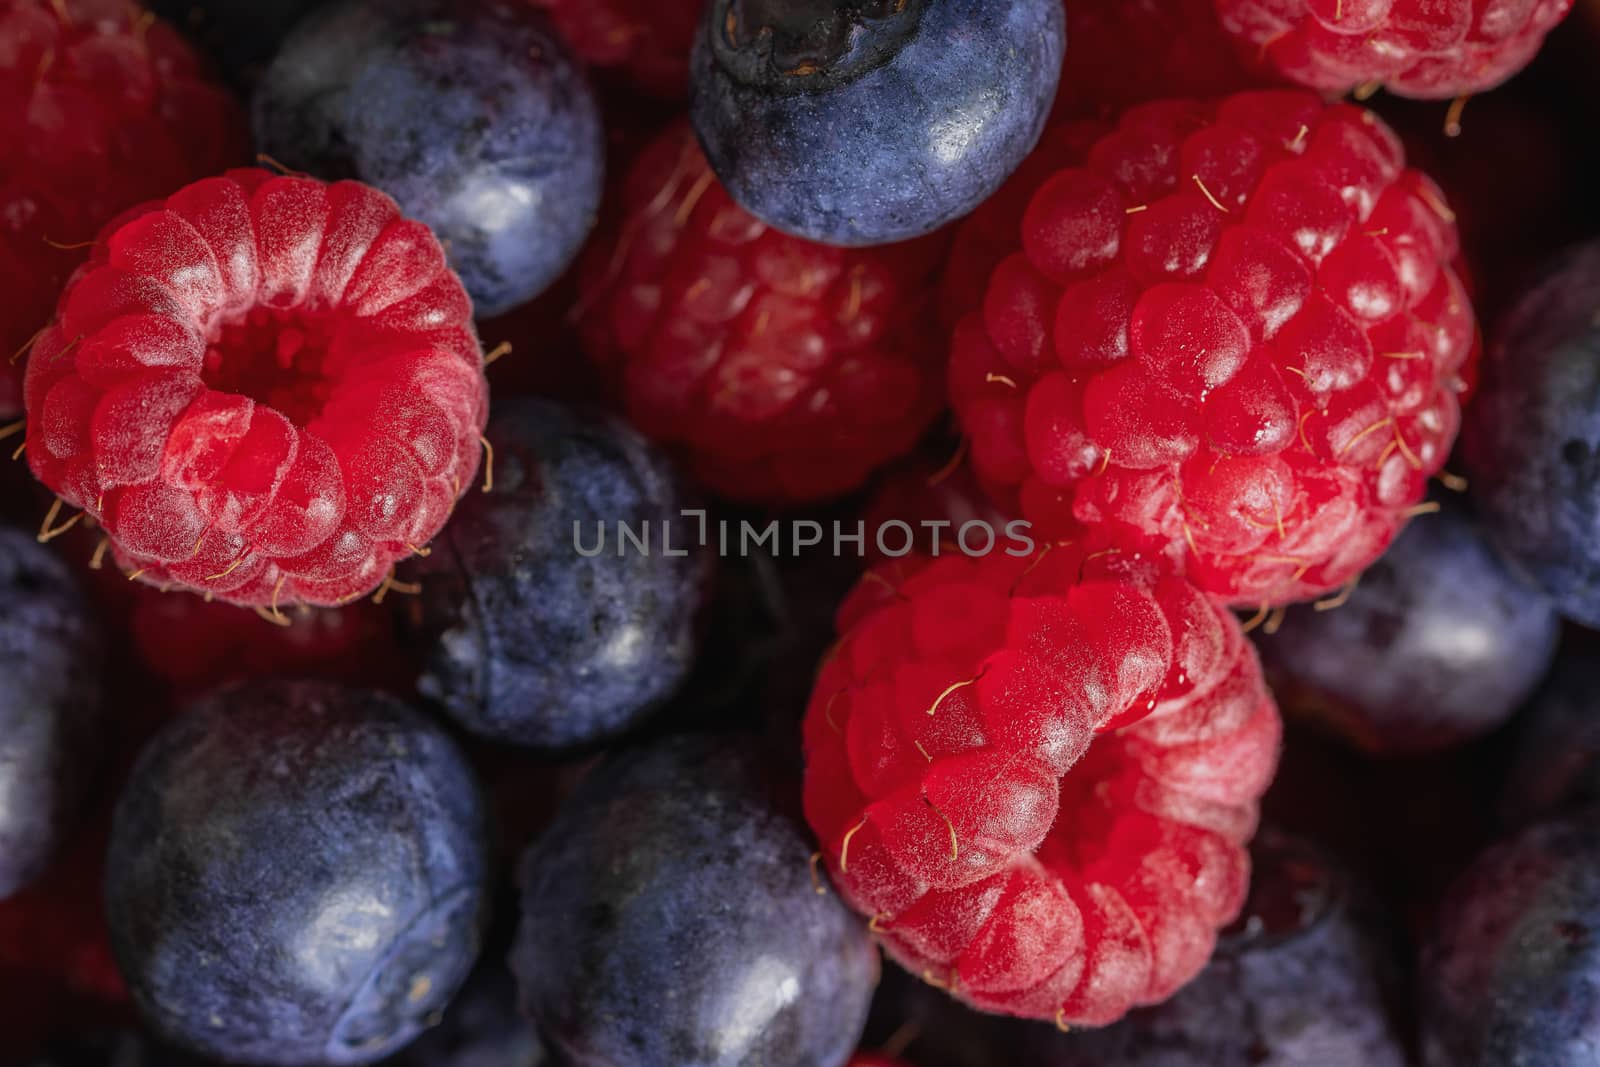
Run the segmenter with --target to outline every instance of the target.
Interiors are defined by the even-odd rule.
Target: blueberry
[[[64,564],[27,534],[0,526],[0,688],[0,901],[12,895],[42,874],[71,832],[94,779],[103,731],[100,676],[102,641],[81,593]]]
[[[1423,1056],[1429,1067],[1580,1067],[1600,1062],[1600,823],[1591,809],[1571,819],[1532,825],[1481,855],[1450,890],[1422,956]]]
[[[1038,1026],[1019,1060],[1026,1067],[1212,1067],[1247,1064],[1256,1067],[1401,1067],[1407,1063],[1389,1003],[1395,977],[1386,920],[1348,873],[1306,841],[1268,831],[1253,845],[1254,878],[1242,918],[1224,935],[1215,958],[1195,980],[1163,1004],[1137,1010],[1111,1027],[1062,1035]]]
[[[410,605],[423,668],[418,688],[475,733],[488,738],[551,749],[580,748],[615,736],[640,722],[674,693],[690,671],[697,646],[696,619],[704,594],[711,559],[698,546],[700,523],[681,514],[692,502],[663,455],[619,420],[526,397],[498,405],[486,434],[494,449],[494,490],[466,496],[429,557],[415,564],[423,595]],[[636,540],[621,539],[624,524]]]
[[[208,1056],[246,1065],[355,1064],[373,1062],[412,1040],[447,1003],[471,970],[487,905],[486,835],[481,797],[463,757],[442,732],[392,697],[319,683],[272,681],[221,691],[166,726],[141,754],[116,811],[107,858],[106,903],[114,951],[135,1003],[151,1026],[173,1042]]]
[[[1291,608],[1276,634],[1262,635],[1258,645],[1285,712],[1312,718],[1361,749],[1380,754],[1410,753],[1447,747],[1486,733],[1503,723],[1535,688],[1553,660],[1561,626],[1549,600],[1507,569],[1461,504],[1447,498],[1439,514],[1414,519],[1385,556],[1364,573],[1346,603],[1325,611],[1309,605]]]
[[[1497,332],[1483,359],[1481,390],[1467,411],[1463,439],[1472,496],[1494,541],[1507,557],[1549,592],[1563,615],[1591,627],[1600,626],[1600,242],[1593,242],[1564,254],[1541,282],[1521,297]]]
[[[615,756],[591,774],[521,864],[522,917],[512,961],[524,1011],[571,1067],[730,1067],[747,1064],[783,1064],[787,1067],[839,1067],[855,1048],[878,974],[877,953],[864,926],[831,891],[821,893],[808,862],[813,847],[799,823],[776,804],[774,774],[747,741],[681,735]]]
[[[407,213],[435,229],[482,317],[502,313],[542,292],[573,260],[595,220],[603,179],[603,134],[596,102],[585,75],[543,15],[525,0],[345,0],[309,18],[295,30],[269,68],[255,96],[254,126],[260,148],[280,162],[327,179],[356,178],[392,194]]]
[[[516,983],[501,960],[480,966],[452,1004],[441,1023],[387,1063],[384,1067],[541,1067],[547,1062],[544,1050],[532,1024],[518,1013]]]
[[[1591,658],[1565,655],[1519,718],[1520,733],[1502,801],[1502,813],[1507,824],[1517,825],[1570,808],[1600,804],[1600,674]]]
[[[691,60],[691,119],[713,169],[736,201],[770,225],[805,238],[842,245],[880,244],[924,235],[970,212],[997,189],[1036,144],[1054,100],[1065,46],[1064,13],[1060,0],[711,0]]]

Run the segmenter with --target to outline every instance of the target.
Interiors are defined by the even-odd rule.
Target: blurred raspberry
[[[833,882],[904,967],[978,1009],[1073,1024],[1108,1024],[1136,1005],[1161,1001],[1198,973],[1245,898],[1249,863],[1244,847],[1276,763],[1281,726],[1252,651],[1232,616],[1188,584],[1110,555],[1064,545],[1027,559],[1002,554],[889,564],[862,581],[840,612],[841,642],[821,668],[806,719],[805,809]]]
[[[665,99],[680,100],[687,95],[689,55],[704,5],[700,0],[531,0],[549,14],[556,27],[581,60],[600,71],[620,73],[632,85]]]
[[[620,227],[594,243],[582,268],[580,309],[587,351],[621,393],[628,416],[642,431],[685,454],[693,471],[712,490],[738,500],[795,503],[836,495],[858,487],[877,466],[909,450],[942,406],[938,332],[930,319],[942,237],[877,248],[846,249],[816,244],[772,230],[736,206],[716,181],[686,124],[661,136],[637,161],[624,188]]]
[[[155,585],[183,587],[245,606],[340,605],[384,584],[396,562],[422,550],[447,519],[458,495],[474,488],[488,394],[467,296],[432,234],[372,187],[238,171],[189,186],[163,202],[138,209],[110,228],[62,297],[56,321],[32,348],[27,381],[27,454],[34,474],[71,507],[84,510],[106,530],[120,566]]]
[[[980,477],[1044,537],[1092,535],[1118,552],[1163,557],[1206,591],[1236,604],[1284,603],[1338,588],[1382,553],[1443,463],[1458,430],[1460,375],[1475,336],[1471,307],[1451,264],[1458,250],[1454,216],[1429,178],[1405,168],[1400,141],[1372,113],[1296,91],[1242,93],[1215,103],[1167,101],[1135,107],[1079,160],[1036,186],[981,302],[954,330],[950,392]]]

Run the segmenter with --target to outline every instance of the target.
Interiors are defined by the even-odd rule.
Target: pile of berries
[[[786,1064],[793,1067],[1578,1065],[1600,1044],[1592,991],[1600,981],[1600,672],[1600,202],[1574,194],[1594,172],[1599,20],[1570,19],[1567,0],[290,0],[0,1],[0,244],[1,440],[14,456],[0,526],[0,1053],[26,1067],[243,1064],[267,1067]],[[1491,112],[1537,165],[1508,204],[1466,98],[1502,84]],[[1537,174],[1557,174],[1537,227],[1517,224]]]

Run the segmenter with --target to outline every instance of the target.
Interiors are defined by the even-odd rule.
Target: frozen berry
[[[775,776],[747,742],[704,737],[676,737],[614,757],[590,775],[521,863],[522,918],[512,962],[520,985],[522,1007],[565,1062],[623,1067],[692,1064],[708,1067],[779,1063],[796,1067],[836,1067],[855,1049],[878,973],[878,958],[865,928],[819,880],[802,827],[775,804]]]
[[[79,247],[121,211],[238,161],[245,148],[244,123],[227,91],[212,84],[201,63],[169,24],[146,17],[137,5],[107,0],[13,0],[0,6],[0,240],[0,361],[23,349],[34,332],[45,326],[62,283],[83,254]],[[0,421],[21,412],[23,402],[15,369],[0,364]]]
[[[1057,115],[1093,116],[1106,109],[1117,109],[1165,97],[1211,97],[1247,87],[1252,80],[1219,26],[1213,0],[1071,0],[1067,4],[1067,50],[1057,102]]]
[[[806,242],[770,229],[734,204],[712,174],[686,126],[678,125],[658,138],[635,163],[623,193],[619,224],[584,257],[580,310],[587,350],[620,392],[630,420],[648,434],[685,454],[693,471],[709,488],[735,499],[795,503],[833,495],[857,488],[877,466],[909,450],[943,405],[938,333],[929,317],[940,244],[936,238],[882,249],[846,250]]]
[[[490,739],[553,749],[581,747],[609,739],[638,724],[675,693],[690,672],[697,648],[696,618],[703,601],[711,562],[687,492],[665,457],[618,419],[568,410],[549,401],[521,398],[499,406],[486,434],[495,453],[495,492],[465,500],[432,554],[409,571],[422,585],[421,596],[400,606],[412,617],[422,670],[418,688],[470,730]]]
[[[1056,94],[1064,49],[1064,12],[1060,0],[870,0],[849,4],[826,0],[709,0],[691,63],[691,118],[713,168],[736,202],[777,229],[834,245],[880,244],[924,235],[969,212],[996,190],[1036,144]]]
[[[1189,584],[1103,553],[1061,545],[1030,558],[942,556],[938,561],[887,564],[865,579],[840,611],[841,642],[820,669],[806,720],[806,812],[835,883],[904,967],[981,1010],[1076,1024],[1108,1024],[1136,1005],[1162,1001],[1199,972],[1244,899],[1249,867],[1244,845],[1254,830],[1257,803],[1275,768],[1281,726],[1252,651],[1232,616]]]
[[[1498,1067],[1515,1064],[1555,1067],[1588,1067],[1600,1043],[1600,831],[1591,812],[1570,819],[1532,826],[1485,852],[1453,887],[1443,905],[1421,963],[1423,1052],[1427,1067]]]
[[[1600,806],[1600,675],[1590,657],[1564,654],[1539,691],[1517,720],[1520,730],[1501,805],[1504,822],[1519,826],[1539,817],[1558,815],[1569,809]]]
[[[1382,87],[1401,96],[1432,99],[1457,97],[1492,89],[1522,69],[1534,56],[1546,36],[1570,11],[1571,0],[1297,0],[1215,0],[1225,30],[1280,75],[1300,85],[1328,93]]]
[[[111,226],[64,294],[54,323],[33,348],[27,379],[27,454],[33,473],[71,507],[84,510],[105,529],[124,568],[153,584],[179,586],[247,606],[338,605],[370,592],[387,579],[394,563],[427,545],[476,476],[488,393],[468,300],[434,236],[370,186],[236,171],[197,183]]]
[[[1257,643],[1285,715],[1302,714],[1366,751],[1390,756],[1458,745],[1501,726],[1533,691],[1553,661],[1561,626],[1549,601],[1508,570],[1459,503],[1446,499],[1441,513],[1417,519],[1347,595],[1290,609],[1277,631]]]
[[[591,67],[608,74],[619,74],[631,85],[668,100],[680,100],[687,95],[689,58],[704,5],[703,0],[530,0],[544,10],[578,57]]]
[[[102,656],[101,636],[90,617],[87,603],[62,562],[20,531],[0,526],[0,687],[0,901],[10,896],[42,874],[72,830],[94,778],[103,739],[100,668]]]
[[[1593,354],[1600,332],[1600,242],[1592,242],[1563,255],[1542,281],[1525,294],[1497,329],[1483,361],[1481,385],[1463,436],[1471,495],[1494,542],[1514,565],[1540,583],[1564,615],[1589,626],[1600,626],[1600,363]]]
[[[1296,91],[1245,92],[1213,103],[1163,101],[1131,109],[1073,165],[1059,170],[1035,189],[980,305],[956,326],[949,385],[979,476],[1046,536],[1072,536],[1091,528],[1109,549],[1165,560],[1207,592],[1234,604],[1284,603],[1338,588],[1381,555],[1444,462],[1459,424],[1458,375],[1474,340],[1473,311],[1450,264],[1457,249],[1453,216],[1432,181],[1405,166],[1400,142],[1372,113]]]
[[[528,4],[498,0],[345,0],[303,21],[285,44],[255,92],[254,126],[259,145],[276,159],[325,179],[354,178],[382,189],[438,234],[481,316],[498,315],[538,295],[569,266],[595,222],[603,180],[604,139],[595,100],[583,72],[545,18]]]
[[[1401,1067],[1408,1062],[1385,994],[1393,995],[1397,967],[1389,952],[1383,916],[1365,899],[1365,890],[1307,843],[1268,832],[1253,847],[1254,878],[1243,917],[1201,976],[1165,1004],[1137,1011],[1121,1022],[1105,1029],[1062,1036],[1037,1028],[1022,1063],[1032,1067],[1214,1067],[1249,1064],[1260,1067]]]
[[[469,767],[447,736],[393,698],[315,683],[269,682],[221,691],[172,722],[144,749],[119,804],[107,859],[106,905],[119,964],[145,1020],[172,1041],[218,1060],[264,1065],[373,1063],[414,1039],[449,1001],[472,969],[488,901],[485,812]]]

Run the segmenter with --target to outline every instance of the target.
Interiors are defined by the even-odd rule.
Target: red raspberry
[[[1245,46],[1258,51],[1272,68],[1293,82],[1325,92],[1340,93],[1356,88],[1381,86],[1398,95],[1426,99],[1458,97],[1490,89],[1510,78],[1530,62],[1548,33],[1568,14],[1573,0],[1215,0],[1224,29]]]
[[[872,924],[893,958],[977,1008],[1014,1015],[1098,1026],[1168,996],[1197,973],[1244,900],[1257,801],[1272,777],[1282,728],[1252,651],[1233,616],[1181,579],[1137,571],[1120,557],[1064,544],[1031,558],[945,556],[931,564],[882,567],[859,585],[840,611],[841,641],[820,671],[806,718],[805,809],[836,887]]]
[[[155,584],[175,584],[241,605],[342,604],[379,586],[396,563],[433,538],[476,473],[488,395],[468,298],[430,230],[402,217],[394,201],[369,186],[237,171],[197,183],[110,226],[61,298],[56,321],[33,348],[27,375],[28,454],[34,474],[64,501],[100,521],[122,564]]]
[[[1338,588],[1382,553],[1445,460],[1457,430],[1459,374],[1475,336],[1471,307],[1451,264],[1458,244],[1453,217],[1434,183],[1405,166],[1399,139],[1371,113],[1294,90],[1240,94],[1213,104],[1169,100],[1134,108],[1073,167],[1060,170],[1034,191],[1008,255],[991,274],[981,311],[967,315],[953,334],[951,393],[980,477],[1035,525],[1037,537],[1069,536],[1086,527],[1121,551],[1163,557],[1207,592],[1239,604],[1283,603]]]
[[[942,237],[879,248],[844,249],[813,243],[772,230],[733,203],[711,172],[687,125],[680,123],[645,150],[627,177],[619,230],[595,242],[586,258],[580,283],[583,333],[589,354],[620,389],[630,419],[649,435],[680,449],[707,487],[735,499],[789,503],[818,499],[854,489],[878,466],[909,449],[943,406],[938,334],[929,316]]]
[[[1058,116],[1084,116],[1171,96],[1214,96],[1244,88],[1256,81],[1238,60],[1231,42],[1219,26],[1213,0],[1067,0],[1068,47],[1057,103]]]
[[[17,351],[48,320],[56,293],[83,253],[70,247],[93,239],[100,227],[121,211],[237,161],[244,149],[244,122],[229,94],[206,79],[200,62],[172,28],[123,0],[13,0],[0,6],[0,214],[0,287],[7,296],[0,304],[0,358]],[[21,412],[20,376],[0,370],[0,417]]]
[[[702,0],[532,0],[538,6],[544,8],[576,55],[590,66],[604,70],[620,70],[631,84],[666,99],[680,100],[688,94],[688,59],[704,5]]]

